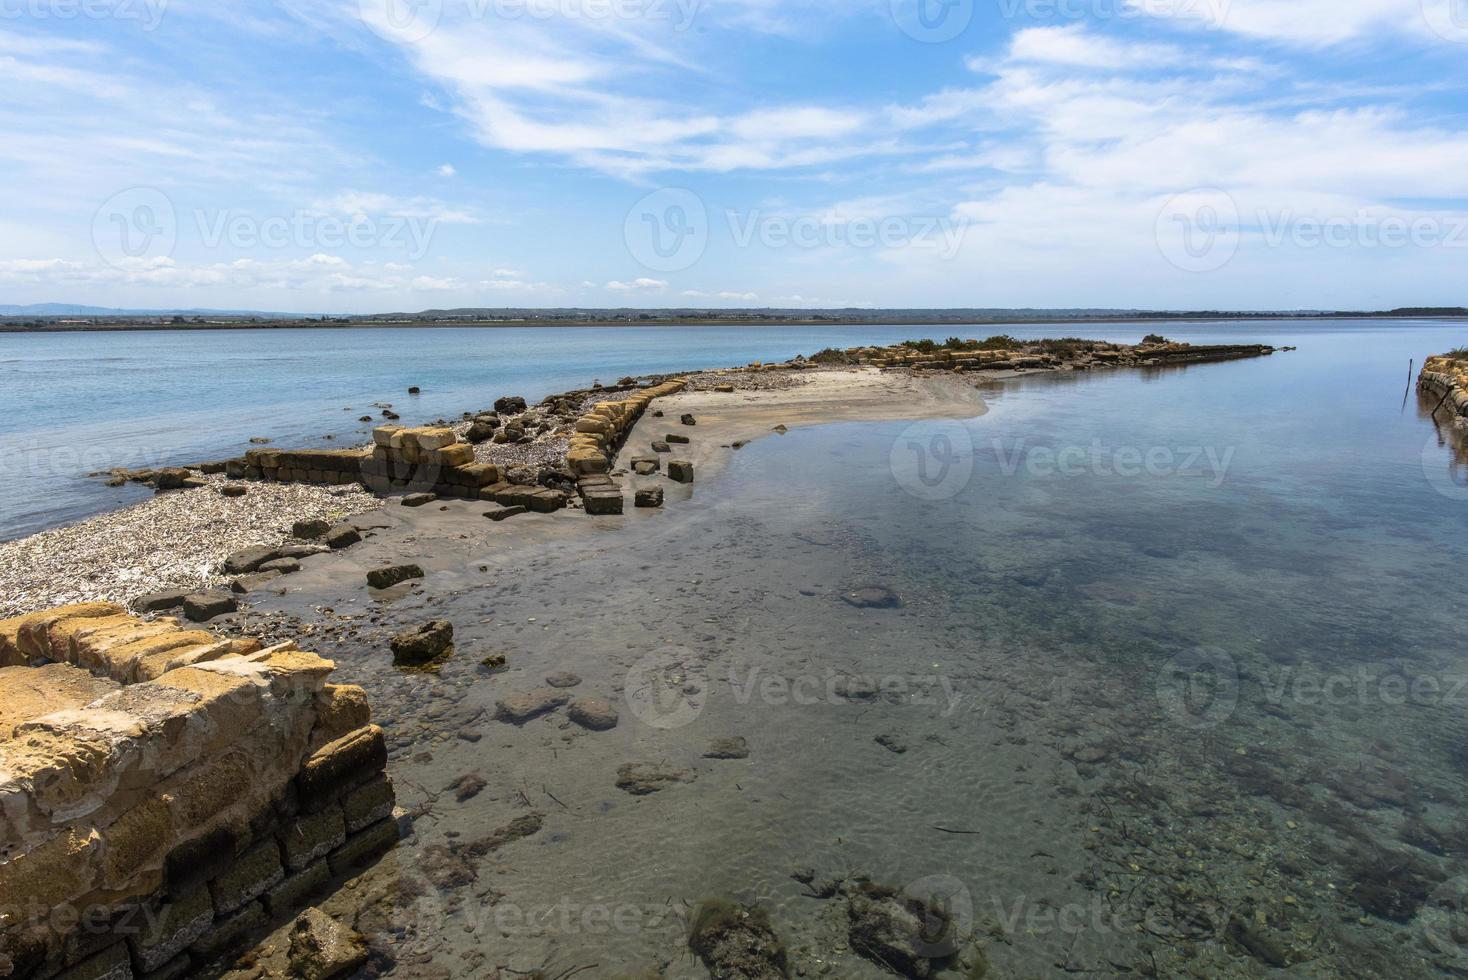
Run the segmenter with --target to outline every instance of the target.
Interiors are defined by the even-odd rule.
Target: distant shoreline
[[[133,322],[23,326],[17,323],[0,322],[0,334],[147,332],[179,332],[299,329],[343,330],[348,329],[423,329],[430,328],[485,329],[649,327],[811,327],[910,326],[932,328],[974,326],[1021,326],[1162,323],[1210,323],[1292,321],[1304,323],[1330,321],[1381,320],[1460,322],[1468,318],[1462,314],[1333,313],[1329,314],[1291,314],[1237,313],[1213,315],[1168,315],[1164,313],[1144,316],[926,319],[900,316],[869,318],[791,318],[751,320],[743,318],[713,319],[596,320],[474,321],[465,322],[356,320],[350,321],[290,320],[160,324]]]

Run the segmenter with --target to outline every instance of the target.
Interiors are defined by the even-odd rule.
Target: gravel
[[[126,604],[140,596],[169,589],[219,587],[229,579],[219,570],[226,556],[250,546],[276,546],[288,539],[293,521],[315,518],[337,520],[379,508],[382,503],[361,488],[250,482],[246,496],[230,499],[219,492],[220,479],[211,477],[208,487],[164,493],[142,502],[79,523],[0,544],[0,618],[69,603],[108,600]]]

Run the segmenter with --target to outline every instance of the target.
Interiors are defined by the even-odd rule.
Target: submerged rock
[[[584,698],[573,702],[568,710],[568,715],[572,721],[585,728],[595,731],[605,731],[616,727],[619,720],[618,712],[609,702],[601,698]]]
[[[423,578],[425,574],[422,568],[415,564],[403,564],[369,571],[366,576],[369,586],[375,589],[386,589],[410,580]]]
[[[389,642],[394,655],[394,664],[401,666],[420,666],[438,659],[452,650],[454,628],[450,622],[438,620],[429,622],[415,628],[398,633]]]
[[[945,962],[957,952],[959,945],[950,913],[940,906],[911,896],[895,888],[862,882],[848,896],[848,938],[851,946],[857,953],[900,976],[924,980],[935,975]]]
[[[694,912],[690,921],[688,943],[690,948],[706,965],[712,977],[733,980],[778,980],[789,976],[786,949],[771,927],[767,912],[763,910],[720,900],[703,902]]]
[[[712,739],[703,755],[704,758],[724,760],[746,759],[750,754],[746,738],[736,737],[719,737]]]
[[[569,671],[551,673],[545,677],[545,682],[549,687],[562,689],[576,687],[582,683],[581,676]]]
[[[898,593],[888,587],[877,585],[873,585],[857,589],[842,596],[843,601],[857,608],[892,609],[903,607],[903,601]]]
[[[660,764],[628,763],[618,769],[617,787],[634,796],[650,795],[676,783],[692,783],[696,777],[693,773],[681,770],[671,770]]]
[[[496,702],[496,718],[501,721],[517,725],[522,725],[539,716],[555,710],[568,703],[571,699],[570,695],[556,689],[539,689],[527,693],[505,697]]]

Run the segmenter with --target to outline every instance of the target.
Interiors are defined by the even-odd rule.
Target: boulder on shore
[[[368,945],[362,935],[342,925],[317,908],[310,908],[297,918],[291,929],[288,955],[290,975],[301,980],[333,980],[350,975],[360,969],[368,960]]]

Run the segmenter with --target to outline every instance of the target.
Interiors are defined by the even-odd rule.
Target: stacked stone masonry
[[[1468,419],[1468,358],[1460,359],[1445,355],[1427,359],[1419,378],[1419,388],[1425,393],[1436,398],[1438,408],[1450,407],[1452,416],[1459,420]]]
[[[77,979],[184,976],[240,948],[257,930],[290,917],[320,888],[379,857],[399,839],[385,745],[360,688],[327,683],[334,665],[289,643],[263,648],[256,641],[221,638],[166,618],[146,622],[109,603],[93,603],[48,610],[0,622],[0,977]]]
[[[609,476],[613,460],[633,427],[653,400],[681,392],[687,385],[687,380],[679,378],[638,390],[627,399],[600,402],[578,420],[567,453],[567,465],[577,477],[578,487],[586,513],[593,516],[623,514],[625,506],[623,488]]]

